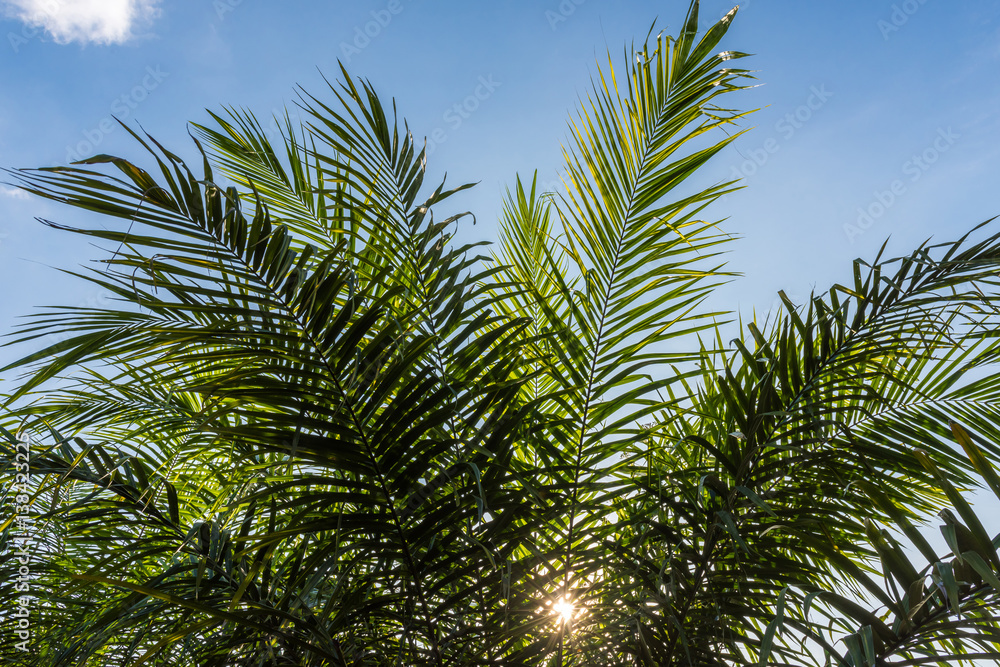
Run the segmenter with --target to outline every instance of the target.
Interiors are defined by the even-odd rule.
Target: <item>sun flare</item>
[[[565,598],[554,603],[552,608],[554,613],[558,616],[561,621],[565,623],[571,621],[575,614],[575,608],[572,602],[569,598]]]

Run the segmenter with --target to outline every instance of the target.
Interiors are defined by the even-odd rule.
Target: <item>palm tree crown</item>
[[[15,632],[0,635],[3,656],[20,665],[835,665],[943,664],[1000,657],[1000,538],[991,538],[962,492],[983,483],[1000,496],[1000,377],[995,370],[1000,237],[983,224],[956,242],[922,246],[906,257],[854,262],[852,279],[797,305],[781,294],[783,307],[764,320],[741,321],[735,340],[705,301],[729,275],[720,257],[729,236],[703,214],[734,182],[697,189],[688,178],[733,141],[742,114],[719,104],[750,79],[739,51],[718,51],[736,10],[701,34],[695,0],[677,37],[651,35],[627,51],[625,66],[605,65],[570,128],[563,195],[539,192],[535,179],[517,180],[508,194],[493,249],[459,243],[455,228],[468,214],[443,214],[457,188],[426,184],[422,146],[366,82],[344,77],[321,96],[300,93],[306,120],[272,141],[252,113],[231,109],[192,129],[201,164],[193,167],[148,136],[127,128],[143,153],[136,161],[101,154],[66,167],[9,171],[15,183],[36,195],[99,214],[93,227],[65,229],[107,245],[100,267],[77,273],[117,298],[115,308],[49,309],[20,329],[14,343],[58,332],[62,340],[11,365],[25,373],[0,410],[4,464],[16,481],[5,496],[0,588],[8,600],[30,595],[30,652]],[[934,549],[920,525],[937,511],[948,554]],[[27,567],[17,551],[28,533],[36,542]],[[17,455],[33,439],[29,466]]]

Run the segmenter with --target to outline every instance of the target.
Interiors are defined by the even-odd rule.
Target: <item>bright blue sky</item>
[[[610,49],[619,62],[625,42],[644,37],[651,23],[676,33],[688,0],[550,0],[497,3],[415,0],[348,2],[231,0],[0,0],[0,167],[57,165],[87,152],[137,153],[123,131],[111,123],[113,113],[134,122],[183,155],[191,155],[185,121],[207,121],[206,107],[244,106],[265,118],[295,101],[295,83],[322,94],[321,71],[335,78],[340,57],[353,74],[369,78],[386,98],[394,96],[415,134],[444,137],[429,159],[432,174],[448,172],[450,183],[481,181],[457,203],[475,212],[480,223],[464,232],[471,238],[493,239],[503,189],[520,173],[539,169],[542,181],[557,183],[568,114],[587,91],[595,63]],[[709,210],[743,240],[731,245],[730,267],[747,275],[721,292],[719,305],[768,308],[781,288],[797,300],[850,276],[851,259],[872,256],[889,234],[894,254],[905,252],[927,237],[949,240],[1000,210],[995,182],[1000,159],[1000,4],[992,0],[848,0],[835,3],[751,0],[744,3],[724,47],[758,54],[742,63],[758,71],[760,86],[728,100],[744,109],[762,108],[746,122],[753,128],[704,171],[702,183],[716,182],[743,173],[747,187]],[[71,267],[101,254],[77,237],[44,229],[33,216],[73,223],[80,215],[4,189],[0,191],[0,329],[9,330],[15,316],[42,304],[97,305],[104,296],[85,283],[59,275],[48,266]],[[465,119],[449,111],[475,92],[484,80],[492,90]],[[704,0],[703,22],[722,16],[732,3]],[[868,230],[858,226],[859,208],[873,212]]]
[[[147,19],[129,27],[123,16],[150,8],[150,0],[0,0],[9,18],[0,19],[0,166],[52,166],[86,150],[135,154],[123,131],[109,123],[112,113],[138,123],[170,147],[190,156],[185,121],[205,121],[207,108],[242,105],[265,117],[293,102],[295,83],[322,92],[321,71],[337,77],[337,59],[349,56],[349,71],[371,79],[385,97],[394,96],[416,134],[447,136],[429,159],[432,173],[448,172],[450,181],[482,182],[459,202],[476,213],[479,223],[469,235],[491,240],[502,191],[515,174],[540,170],[543,181],[557,182],[568,113],[587,90],[594,64],[609,48],[617,58],[627,40],[642,38],[655,17],[659,26],[675,32],[687,6],[687,0],[634,1],[586,0],[486,3],[381,0],[349,2],[231,0],[160,2]],[[747,121],[754,128],[704,172],[706,184],[743,171],[748,188],[717,204],[713,214],[744,239],[731,246],[731,267],[748,275],[719,296],[728,305],[769,307],[778,288],[799,299],[849,276],[853,257],[871,257],[887,235],[898,254],[930,236],[948,240],[1000,210],[994,180],[1000,160],[1000,3],[990,0],[845,1],[834,3],[752,0],[744,3],[725,46],[757,54],[747,62],[764,85],[729,101],[744,108],[763,108]],[[73,222],[78,214],[0,190],[0,279],[5,286],[0,329],[36,304],[91,303],[101,298],[89,286],[61,278],[43,265],[71,266],[100,254],[72,236],[43,229],[33,215]],[[459,126],[449,109],[475,92],[482,76],[496,88]],[[898,180],[893,203],[864,230],[856,227],[859,207],[879,212],[878,192],[886,202]],[[49,32],[14,18],[36,4]],[[718,17],[732,6],[727,1],[703,1],[703,20]],[[367,42],[354,40],[377,17],[392,19]],[[106,22],[80,29],[88,12],[102,14]],[[912,156],[925,154],[934,164],[916,164]],[[112,42],[130,30],[123,44]]]

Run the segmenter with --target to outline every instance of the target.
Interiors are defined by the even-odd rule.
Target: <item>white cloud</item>
[[[23,190],[14,188],[9,188],[0,186],[0,195],[16,199],[29,199],[29,194]]]
[[[94,42],[100,44],[122,43],[134,36],[136,30],[152,21],[159,14],[156,5],[160,0],[0,0],[7,16],[20,20],[32,26],[41,28],[48,32],[57,43],[67,43],[75,41],[82,43]]]

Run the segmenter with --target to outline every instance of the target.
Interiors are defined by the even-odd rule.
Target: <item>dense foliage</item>
[[[456,228],[467,216],[443,214],[455,189],[426,185],[422,147],[366,83],[344,77],[321,97],[302,92],[303,125],[287,122],[275,141],[248,112],[232,111],[192,130],[202,163],[193,168],[148,136],[132,133],[143,154],[134,161],[102,154],[70,166],[8,172],[29,193],[95,213],[94,225],[67,230],[107,246],[99,267],[78,274],[117,299],[111,308],[54,308],[33,317],[14,338],[24,344],[57,333],[59,341],[11,366],[24,372],[0,409],[0,436],[8,478],[2,522],[0,653],[21,665],[851,665],[958,664],[964,658],[1000,660],[1000,540],[989,535],[962,494],[981,483],[1000,494],[1000,378],[997,373],[1000,240],[985,224],[958,242],[922,246],[906,257],[855,262],[851,279],[760,320],[739,323],[739,338],[726,342],[727,316],[705,308],[713,289],[730,278],[718,256],[729,236],[702,215],[734,182],[697,190],[688,178],[733,141],[741,114],[718,104],[748,80],[738,51],[717,51],[736,10],[699,36],[698,3],[693,2],[679,36],[648,37],[618,70],[608,63],[569,129],[566,192],[554,197],[519,179],[507,197],[494,250],[456,244]],[[937,511],[949,553],[935,551],[920,524]],[[27,590],[30,638],[18,637],[15,600]]]

